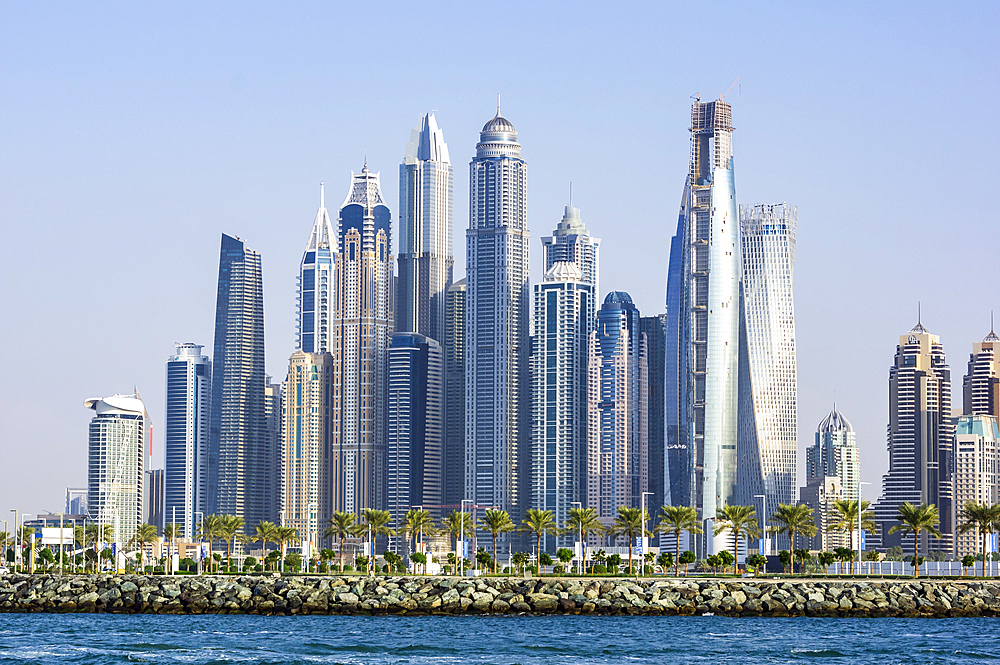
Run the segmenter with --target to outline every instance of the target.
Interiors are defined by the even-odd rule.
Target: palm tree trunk
[[[985,579],[986,575],[987,548],[987,546],[989,531],[983,530],[983,562],[982,575]]]
[[[849,542],[850,548],[853,553],[854,549],[853,529],[849,529]],[[852,554],[849,571],[850,574],[853,575],[853,565],[854,563],[853,554]],[[859,554],[859,560],[860,558],[860,552]]]
[[[792,555],[791,567],[791,571],[793,575],[795,574],[794,557],[795,550],[794,547],[794,541],[795,529],[789,530],[790,536],[790,552]]]
[[[733,551],[734,559],[734,575],[738,575],[738,544],[739,534],[735,532],[734,537],[734,553]]]
[[[541,575],[542,570],[541,566],[541,562],[540,555],[541,555],[540,544],[541,531],[536,532],[536,565],[538,574]]]
[[[494,575],[498,574],[497,573],[497,533],[493,531],[493,547],[494,569]]]
[[[679,577],[679,557],[680,559],[679,543],[681,530],[677,529],[675,532],[676,551],[675,552],[675,577]]]
[[[340,537],[339,558],[340,562],[340,573],[343,574],[343,570],[344,542],[345,539],[343,534],[341,534]]]
[[[919,578],[919,559],[918,554],[919,534],[919,530],[914,532],[914,562],[913,560],[914,568],[915,578]],[[984,556],[984,571],[985,569],[985,554]]]

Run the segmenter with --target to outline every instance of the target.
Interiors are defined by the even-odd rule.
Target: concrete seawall
[[[637,581],[620,578],[554,579],[407,577],[325,577],[77,575],[73,576],[13,574],[0,577],[0,612],[210,614],[308,615],[437,614],[523,614],[688,615],[714,614],[732,616],[930,617],[1000,616],[1000,581],[951,580],[847,581],[648,579]]]

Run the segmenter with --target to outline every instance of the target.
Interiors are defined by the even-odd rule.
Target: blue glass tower
[[[165,466],[163,515],[165,523],[179,524],[181,537],[192,538],[195,524],[194,512],[206,512],[207,504],[210,398],[211,400],[211,364],[209,358],[201,354],[202,346],[189,343],[176,345],[176,353],[167,360],[166,371]]]
[[[299,285],[298,348],[307,353],[324,353],[331,351],[332,303],[332,284],[333,258],[336,252],[336,234],[325,205],[324,187],[321,182],[321,201],[300,266]]]
[[[238,516],[244,519],[246,531],[252,531],[261,520],[275,521],[277,509],[276,455],[267,432],[265,417],[264,326],[261,263],[260,253],[246,247],[243,239],[222,235],[217,301],[213,365],[209,455],[208,512]]]

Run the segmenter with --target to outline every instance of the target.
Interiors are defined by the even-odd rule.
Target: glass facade
[[[164,512],[166,521],[179,525],[181,537],[192,538],[196,521],[195,512],[205,513],[207,506],[210,401],[211,395],[211,364],[209,358],[201,353],[202,345],[188,344],[176,344],[176,354],[168,359],[166,366],[166,414],[164,428],[165,445]]]

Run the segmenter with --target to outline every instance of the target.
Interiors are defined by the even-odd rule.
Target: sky
[[[687,168],[691,98],[725,98],[732,105],[737,203],[787,203],[799,209],[795,279],[800,484],[805,448],[835,401],[857,432],[866,498],[874,498],[887,466],[888,372],[898,339],[916,323],[919,301],[923,324],[945,344],[957,398],[971,346],[989,332],[991,310],[1000,309],[995,283],[1000,226],[996,213],[998,62],[995,34],[1000,5],[986,2],[782,3],[637,3],[627,2],[520,3],[0,3],[0,520],[12,509],[30,513],[63,510],[66,487],[86,487],[88,412],[84,399],[139,390],[154,421],[154,467],[162,466],[165,362],[178,341],[212,346],[220,235],[236,234],[263,255],[267,373],[282,379],[295,344],[295,279],[324,181],[332,217],[364,161],[382,176],[382,193],[396,218],[399,162],[420,115],[434,110],[455,167],[455,273],[464,276],[469,164],[482,125],[494,115],[499,92],[504,116],[516,126],[527,165],[532,282],[541,280],[540,239],[556,228],[573,182],[573,200],[592,234],[602,239],[600,290],[628,290],[644,316],[663,312],[667,257]]]

